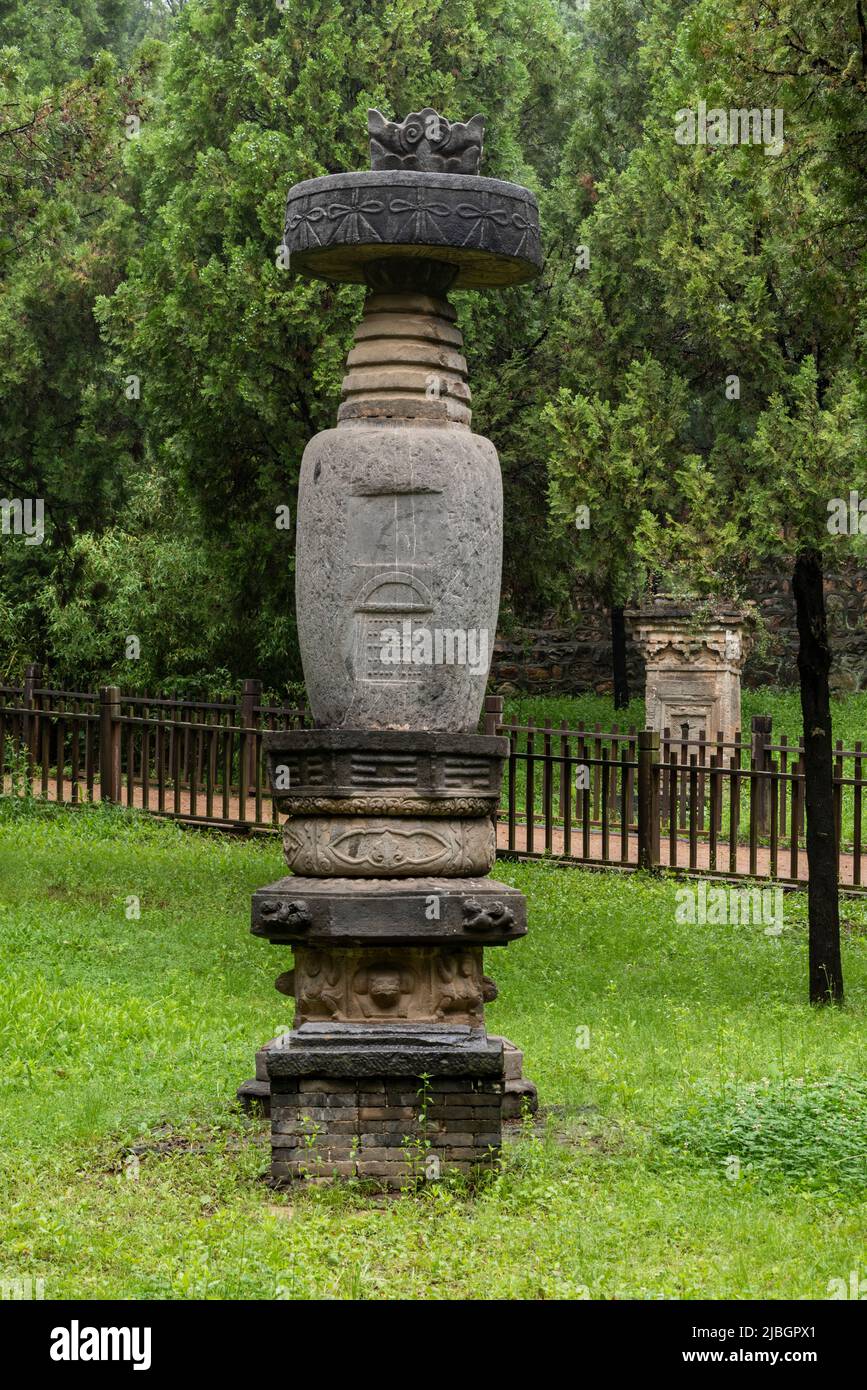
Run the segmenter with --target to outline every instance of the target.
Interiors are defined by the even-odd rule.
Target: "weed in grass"
[[[762,1183],[787,1183],[801,1190],[827,1190],[857,1193],[867,1190],[867,1080],[840,1072],[821,1079],[782,1077],[750,1083],[726,1084],[717,1093],[698,1086],[694,1100],[671,1116],[661,1131],[662,1140],[702,1163],[709,1164],[733,1182],[744,1176]]]

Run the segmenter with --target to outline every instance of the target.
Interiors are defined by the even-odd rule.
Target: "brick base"
[[[272,1177],[278,1180],[302,1179],[325,1181],[355,1177],[396,1189],[409,1181],[434,1179],[456,1173],[466,1174],[498,1164],[501,1142],[501,1116],[504,1088],[503,1080],[462,1076],[432,1077],[424,1088],[419,1080],[410,1076],[350,1079],[322,1077],[271,1077]]]

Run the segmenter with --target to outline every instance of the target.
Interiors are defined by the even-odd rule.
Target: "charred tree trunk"
[[[803,724],[809,928],[809,990],[811,1003],[841,1002],[844,994],[840,943],[839,905],[829,681],[831,654],[828,643],[821,555],[812,549],[796,556],[793,581],[799,639],[798,664]]]
[[[623,708],[628,705],[630,697],[627,672],[626,649],[626,635],[623,605],[612,605],[610,610],[611,624],[614,709]]]

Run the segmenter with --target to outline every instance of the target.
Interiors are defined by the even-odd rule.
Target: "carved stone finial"
[[[373,170],[397,169],[474,175],[478,175],[483,145],[484,117],[478,114],[466,123],[451,123],[431,108],[425,108],[419,112],[411,113],[401,122],[391,122],[375,109],[368,110],[371,165]]]

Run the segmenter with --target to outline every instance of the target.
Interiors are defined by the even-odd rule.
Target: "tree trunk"
[[[809,929],[809,987],[811,1003],[841,1002],[844,994],[841,958],[829,679],[831,656],[827,634],[821,555],[810,549],[796,556],[793,581],[799,639],[798,664],[803,725]]]
[[[612,606],[610,611],[611,625],[613,680],[614,705],[615,709],[623,708],[629,704],[630,695],[628,681],[626,655],[626,636],[623,606]]]

